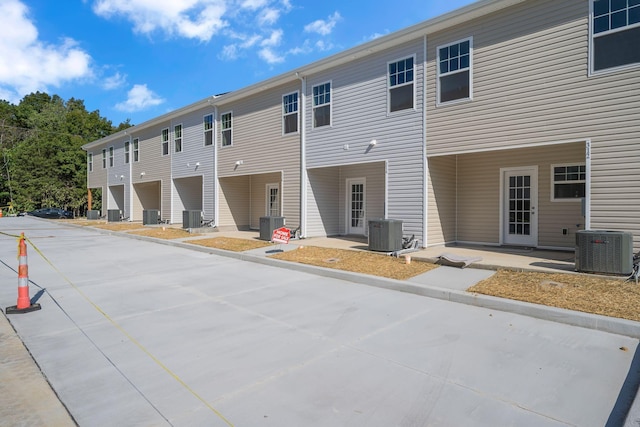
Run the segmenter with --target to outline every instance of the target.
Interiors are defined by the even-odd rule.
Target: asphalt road
[[[195,426],[599,426],[620,422],[626,404],[630,374],[638,346],[638,339],[499,311],[470,306],[302,272],[26,218],[2,218],[0,232],[16,235],[23,231],[34,246],[29,246],[30,293],[43,307],[37,312],[10,316],[10,320],[66,408],[80,426],[154,426],[158,425]],[[15,238],[0,235],[0,300],[3,306],[15,305],[17,279],[11,265],[17,263]]]

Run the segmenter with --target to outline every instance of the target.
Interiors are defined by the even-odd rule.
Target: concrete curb
[[[293,270],[326,277],[344,280],[356,283],[460,303],[478,307],[487,308],[531,317],[630,337],[640,339],[640,323],[628,320],[581,312],[518,301],[455,290],[424,285],[398,280],[291,262],[239,252],[235,252],[201,246],[185,242],[175,241],[106,230],[90,228],[98,232],[168,245],[255,263]]]

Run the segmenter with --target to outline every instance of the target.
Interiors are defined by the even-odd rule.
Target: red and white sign
[[[290,239],[290,231],[287,227],[283,227],[276,229],[273,231],[272,238],[271,240],[275,243],[283,243],[288,244]]]

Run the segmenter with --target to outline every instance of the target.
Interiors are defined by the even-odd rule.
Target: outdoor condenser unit
[[[183,210],[183,228],[187,229],[188,228],[201,228],[201,222],[202,216],[201,211],[197,210]]]
[[[274,230],[285,226],[285,217],[277,216],[265,216],[260,218],[260,240],[270,241]]]
[[[633,238],[631,233],[620,231],[594,230],[581,230],[576,233],[576,245],[575,258],[576,270],[582,272],[605,273],[626,275],[631,273],[633,265]]]
[[[98,220],[100,216],[100,211],[98,210],[87,210],[87,219],[90,220]]]
[[[143,210],[143,225],[154,224],[158,224],[159,222],[160,214],[159,210],[155,209],[149,209],[147,210]]]
[[[118,209],[109,209],[107,212],[107,216],[108,222],[117,222],[121,221],[120,210]]]
[[[374,220],[369,220],[369,232],[368,236],[369,242],[369,250],[385,252],[394,252],[402,249],[402,220],[386,219],[376,219]]]

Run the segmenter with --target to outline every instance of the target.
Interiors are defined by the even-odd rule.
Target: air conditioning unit
[[[631,233],[620,231],[594,230],[581,230],[576,233],[576,246],[575,257],[576,271],[584,272],[618,274],[623,275],[630,274],[633,267],[633,238]]]
[[[274,230],[285,226],[285,217],[275,216],[265,216],[260,218],[260,240],[270,241]]]
[[[402,240],[403,226],[401,220],[387,219],[377,219],[368,221],[369,229],[368,237],[369,241],[369,250],[385,252],[394,252],[402,249]]]
[[[87,210],[87,220],[98,220],[100,216],[100,211],[98,210]]]
[[[118,209],[109,209],[107,212],[107,216],[108,222],[120,222],[121,220],[121,216],[120,212],[122,212]]]
[[[160,211],[156,209],[149,209],[147,210],[143,210],[143,225],[156,224],[160,223],[159,222],[160,216]]]
[[[200,228],[202,223],[202,214],[200,210],[183,210],[183,224],[182,228]]]

